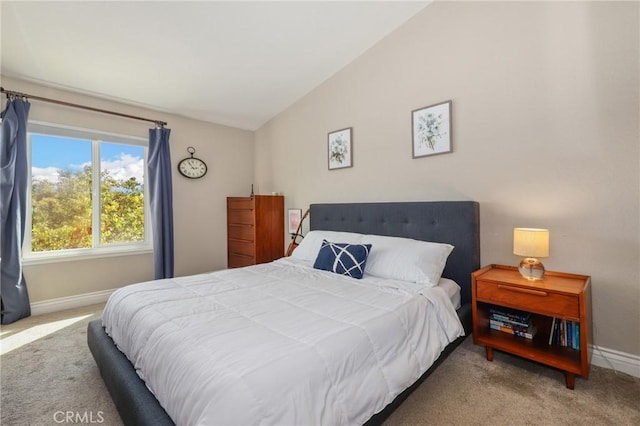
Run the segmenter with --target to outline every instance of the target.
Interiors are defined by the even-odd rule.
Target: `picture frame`
[[[331,170],[353,167],[353,153],[352,149],[353,145],[352,134],[352,127],[350,127],[330,132],[328,134],[327,144],[328,160],[328,169]]]
[[[297,209],[293,208],[288,210],[287,214],[288,218],[288,232],[291,234],[295,234],[297,231],[302,219],[302,209]]]
[[[451,152],[451,121],[452,101],[448,100],[440,103],[417,109],[412,111],[412,158],[417,158]]]

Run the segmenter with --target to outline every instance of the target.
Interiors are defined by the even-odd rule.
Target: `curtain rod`
[[[3,87],[0,87],[0,93],[4,93],[8,97],[15,97],[24,98],[47,102],[61,105],[71,107],[83,109],[127,118],[144,121],[151,122],[160,127],[166,126],[168,122],[150,119],[142,117],[126,114],[108,110],[101,109],[83,105],[76,104],[64,101],[31,95],[15,91],[7,90]]]

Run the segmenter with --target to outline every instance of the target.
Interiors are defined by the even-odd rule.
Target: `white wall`
[[[639,3],[579,2],[436,2],[256,132],[256,181],[261,192],[283,191],[287,207],[304,208],[314,202],[420,200],[476,200],[480,202],[482,263],[518,264],[519,258],[512,254],[512,229],[517,226],[550,228],[551,256],[543,261],[548,269],[592,275],[595,344],[640,356],[640,253],[639,50]],[[411,159],[411,110],[450,99],[453,103],[453,153],[417,159]],[[327,171],[326,132],[353,126],[354,130],[354,168]]]
[[[253,174],[253,132],[207,123],[178,116],[117,103],[50,88],[2,76],[2,86],[7,89],[169,122],[171,133],[170,141],[173,170],[174,227],[175,239],[175,274],[179,276],[226,268],[226,196],[249,195]],[[153,279],[153,255],[143,254],[25,266],[25,278],[32,303],[117,288],[131,283]],[[30,120],[35,120],[148,138],[148,129],[154,124],[35,101],[31,101]],[[207,161],[208,171],[203,179],[191,180],[180,176],[175,166],[181,158],[188,156],[186,149],[189,145],[195,147],[197,156]]]

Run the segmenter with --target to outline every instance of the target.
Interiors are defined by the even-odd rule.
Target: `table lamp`
[[[539,280],[543,278],[545,271],[543,264],[537,259],[549,256],[549,229],[525,228],[515,228],[513,236],[513,254],[526,257],[521,262],[518,269],[521,275],[529,280]]]

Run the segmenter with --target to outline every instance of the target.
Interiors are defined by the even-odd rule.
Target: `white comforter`
[[[314,269],[303,261],[284,259],[272,263],[187,277],[134,284],[112,293],[103,313],[103,325],[120,350],[125,353],[147,385],[177,425],[243,425],[276,424],[280,425],[361,424],[382,409],[426,371],[447,344],[464,333],[453,307],[442,288],[420,288],[413,284],[367,277],[357,280]]]

